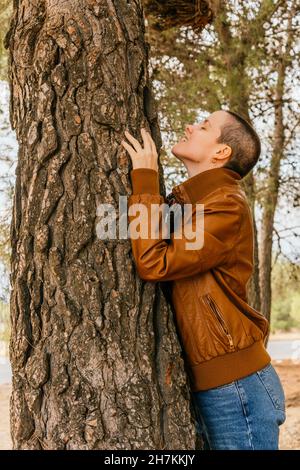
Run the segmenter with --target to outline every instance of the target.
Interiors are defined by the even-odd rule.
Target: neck
[[[187,170],[188,176],[191,177],[195,175],[203,172],[210,169],[217,168],[217,166],[215,165],[208,165],[207,163],[203,163],[195,162],[188,160],[182,162]]]

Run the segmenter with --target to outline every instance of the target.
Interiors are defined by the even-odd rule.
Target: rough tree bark
[[[188,380],[171,310],[159,284],[141,281],[134,268],[129,239],[101,240],[96,235],[96,205],[106,202],[118,207],[118,195],[130,195],[129,159],[120,143],[126,127],[140,139],[139,129],[144,124],[150,128],[159,148],[161,144],[156,111],[148,76],[148,44],[144,40],[143,8],[140,1],[86,0],[15,0],[11,23],[5,42],[9,52],[9,68],[11,93],[10,116],[19,144],[11,235],[11,329],[10,356],[13,373],[13,388],[11,400],[11,429],[14,449],[194,449],[197,444]]]

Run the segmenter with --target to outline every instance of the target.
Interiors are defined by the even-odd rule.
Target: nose
[[[193,129],[193,125],[186,125],[185,129],[189,135],[190,134],[191,134]]]

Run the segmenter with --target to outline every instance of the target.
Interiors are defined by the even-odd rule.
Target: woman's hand
[[[149,132],[146,131],[145,128],[141,128],[141,134],[143,139],[144,149],[140,144],[128,131],[125,131],[125,135],[130,142],[132,143],[133,147],[132,147],[126,142],[122,139],[121,143],[127,150],[131,158],[132,162],[133,169],[140,168],[144,168],[153,169],[158,171],[158,157],[155,144]]]

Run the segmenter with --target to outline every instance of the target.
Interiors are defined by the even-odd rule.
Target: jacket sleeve
[[[158,172],[150,169],[133,169],[131,173],[133,192],[128,198],[129,224],[129,232],[133,254],[137,271],[142,279],[150,281],[166,281],[183,279],[208,270],[225,263],[231,255],[231,250],[240,226],[240,209],[235,199],[226,194],[221,190],[218,197],[206,204],[200,205],[192,204],[188,219],[184,222],[184,217],[170,237],[166,237],[167,226],[160,211],[157,220],[157,225],[153,230],[159,235],[151,239],[150,224],[152,204],[162,204],[166,201],[159,193]],[[139,227],[147,227],[148,238],[132,238],[131,224],[137,216],[140,221]],[[185,237],[187,227],[197,230],[197,239],[203,241],[200,248],[187,248],[188,244],[197,240]],[[142,212],[132,215],[130,209],[133,204],[142,204],[145,208]],[[199,230],[196,224],[196,216],[199,211],[204,218],[204,223]],[[175,237],[179,230],[180,225],[179,238]],[[152,216],[152,225],[154,220]]]

